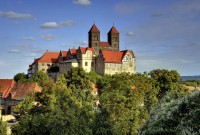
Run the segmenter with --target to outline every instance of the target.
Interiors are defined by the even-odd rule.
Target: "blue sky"
[[[101,33],[101,41],[107,41],[107,34],[113,24],[117,28],[120,33],[120,50],[129,49],[133,50],[136,56],[136,68],[137,72],[149,71],[153,69],[163,69],[176,70],[182,75],[200,75],[200,17],[200,0],[0,0],[0,72],[0,78],[13,78],[14,75],[20,72],[27,73],[28,65],[32,63],[34,59],[40,57],[46,50],[53,51],[67,50],[70,48],[81,46],[86,47],[88,38],[88,31],[95,22]]]

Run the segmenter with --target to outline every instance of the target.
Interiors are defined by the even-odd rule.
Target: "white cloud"
[[[47,22],[41,25],[40,28],[49,29],[54,29],[62,27],[66,27],[71,26],[76,24],[76,22],[72,20],[65,20],[67,21],[57,22]]]
[[[22,39],[25,40],[34,41],[37,40],[33,37],[23,37]]]
[[[40,38],[47,41],[54,40],[55,38],[55,36],[50,34],[46,34],[48,35],[41,35]]]
[[[73,0],[73,3],[76,4],[82,5],[86,6],[91,5],[91,1],[89,0]]]
[[[53,28],[58,28],[59,26],[59,24],[55,22],[47,22],[43,24],[39,27],[44,28],[48,28],[49,29],[50,28],[55,29]]]
[[[134,36],[134,33],[130,31],[131,32],[127,32],[126,35],[127,36]]]
[[[75,24],[76,24],[75,21],[70,20],[66,20],[66,21],[61,22],[60,21],[59,26],[71,26]]]
[[[27,19],[33,18],[34,17],[30,14],[25,14],[17,13],[12,11],[4,12],[0,11],[0,17],[2,17],[10,19],[16,19],[20,18]]]
[[[87,46],[88,44],[88,42],[86,41],[75,41],[74,44],[80,46]]]
[[[13,49],[8,52],[12,53],[21,53],[21,51],[17,49]]]
[[[38,56],[34,53],[27,53],[22,56],[29,57],[33,57]]]

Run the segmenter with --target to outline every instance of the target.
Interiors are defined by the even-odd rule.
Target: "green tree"
[[[158,69],[150,71],[149,75],[155,80],[155,83],[159,90],[159,92],[157,96],[160,99],[165,95],[167,91],[175,90],[179,90],[180,88],[178,82],[180,81],[180,77],[179,73],[175,70],[171,70],[171,71],[164,69]]]
[[[154,106],[157,102],[156,93],[157,95],[157,90],[154,85],[153,80],[146,75],[139,74],[133,75],[126,73],[113,75],[112,76],[108,75],[104,76],[103,79],[98,82],[98,84],[101,90],[100,94],[101,112],[97,115],[96,120],[96,126],[94,129],[94,134],[137,134],[139,129],[144,123],[148,116],[148,109]]]
[[[7,128],[6,123],[5,123],[0,120],[0,134],[3,135],[7,135]]]
[[[57,134],[61,135],[70,134],[92,134],[92,125],[94,117],[94,112],[92,108],[93,104],[92,99],[87,97],[93,97],[86,91],[91,87],[81,87],[85,89],[81,90],[79,86],[74,86],[73,80],[71,80],[73,85],[69,83],[69,78],[66,79],[63,74],[58,78],[58,82],[55,83],[50,80],[43,83],[43,89],[41,93],[36,93],[35,97],[35,101],[31,109],[25,108],[28,115],[21,115],[19,124],[16,127],[16,134],[24,135],[27,134],[32,134],[36,135],[45,134],[57,135]],[[83,72],[80,74],[76,74],[80,85],[82,81],[79,75],[85,76],[87,75]],[[28,103],[26,103],[23,101],[21,107]],[[33,103],[30,99],[30,104]]]
[[[41,71],[39,71],[35,73],[32,78],[33,81],[38,83],[39,85],[43,86],[43,82],[44,83],[49,80],[49,78],[47,74]]]
[[[17,82],[26,82],[27,80],[27,75],[24,73],[19,73],[15,75],[13,79]]]
[[[173,94],[174,93],[169,92],[162,98],[160,103],[152,110],[150,114],[150,118],[140,132],[139,135],[170,135],[197,135],[199,134],[200,124],[200,93],[199,91],[195,91],[188,95],[176,97],[178,96]]]

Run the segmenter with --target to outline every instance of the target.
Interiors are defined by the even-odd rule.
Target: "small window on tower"
[[[85,66],[88,66],[88,64],[89,63],[85,62]]]

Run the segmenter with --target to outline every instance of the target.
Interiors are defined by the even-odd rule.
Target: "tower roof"
[[[113,25],[112,27],[108,33],[112,33],[119,34],[119,33],[115,27]]]
[[[90,32],[94,32],[99,33],[100,32],[96,25],[94,23],[93,25],[89,31]]]

